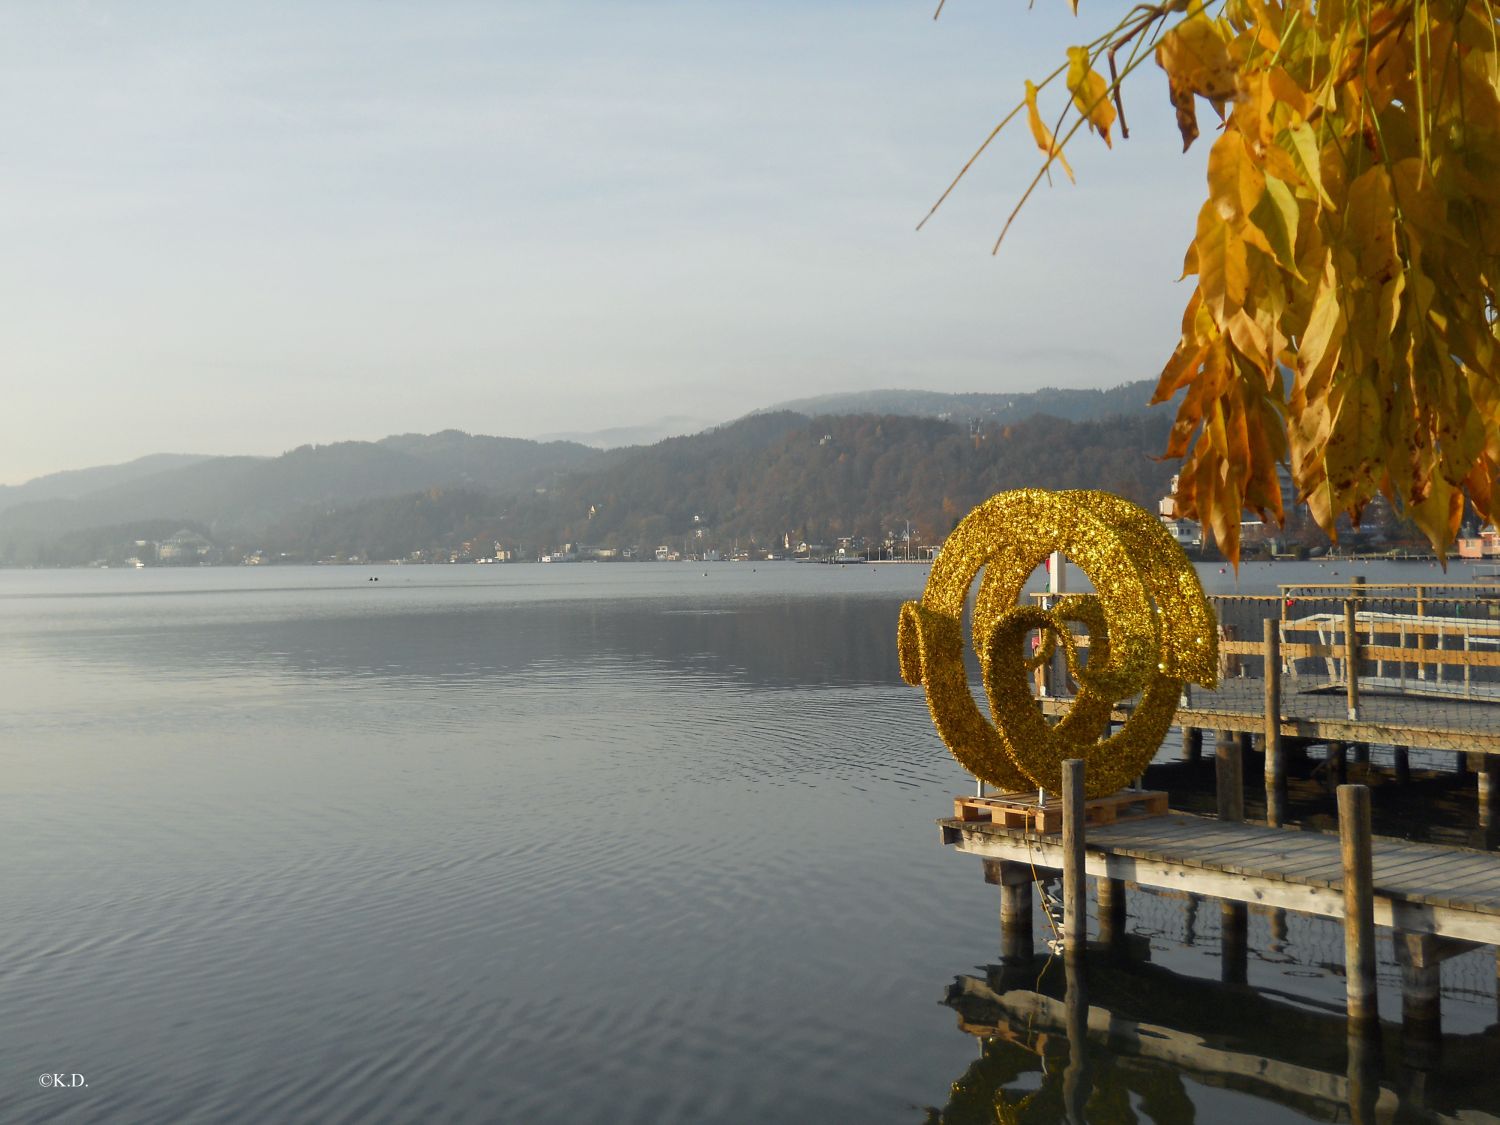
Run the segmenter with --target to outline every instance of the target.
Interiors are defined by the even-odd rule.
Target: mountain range
[[[962,512],[1001,487],[1106,487],[1149,504],[1164,489],[1171,467],[1151,459],[1164,447],[1170,411],[1143,409],[1151,386],[1143,382],[1105,392],[1047,391],[1023,395],[942,395],[892,390],[803,401],[808,409],[762,412],[696,434],[608,450],[570,441],[541,442],[456,432],[300,447],[278,457],[156,455],[121,465],[58,473],[0,491],[0,565],[72,565],[130,555],[136,540],[159,540],[182,528],[196,532],[233,558],[256,550],[290,558],[386,558],[453,553],[464,543],[506,543],[527,558],[569,541],[642,549],[689,540],[726,549],[734,541],[767,543],[793,535],[813,541],[844,536],[878,537],[910,520],[926,542],[942,536]]]

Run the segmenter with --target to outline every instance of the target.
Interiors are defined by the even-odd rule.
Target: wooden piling
[[[1347,599],[1344,604],[1344,651],[1346,684],[1347,716],[1351,722],[1359,720],[1358,666],[1358,655],[1359,643],[1356,631],[1356,603],[1354,599]]]
[[[1393,765],[1396,782],[1403,785],[1410,782],[1409,747],[1402,745],[1393,746]]]
[[[1071,958],[1080,958],[1086,949],[1087,927],[1087,886],[1085,870],[1084,803],[1084,762],[1080,759],[1068,759],[1062,763],[1063,847],[1064,946],[1066,955]]]
[[[1369,787],[1361,785],[1341,785],[1337,792],[1343,875],[1347,1014],[1352,1026],[1378,1023],[1370,797]]]
[[[1265,724],[1263,739],[1265,755],[1264,770],[1268,824],[1278,827],[1284,825],[1286,814],[1286,761],[1281,739],[1281,668],[1279,622],[1268,618],[1263,624],[1265,680],[1264,702]]]
[[[1033,891],[1034,875],[1030,866],[986,858],[984,865],[985,881],[999,886],[1001,893],[1001,929],[1002,963],[1030,962],[1034,955],[1033,918]]]
[[[1378,1025],[1351,1022],[1348,1029],[1347,1042],[1347,1093],[1350,1125],[1376,1125],[1380,1118],[1377,1108],[1380,1097],[1381,1045]]]
[[[1126,889],[1124,880],[1101,877],[1096,880],[1096,896],[1098,907],[1098,925],[1100,941],[1109,946],[1116,946],[1123,938],[1127,928],[1127,908]]]
[[[1221,901],[1221,980],[1228,984],[1244,984],[1247,980],[1248,956],[1248,905],[1240,902]]]
[[[1183,760],[1194,763],[1201,761],[1202,753],[1203,732],[1201,728],[1184,726],[1182,730],[1183,750]]]
[[[1071,958],[1065,958],[1065,992],[1064,996],[1065,1028],[1068,1047],[1068,1059],[1063,1074],[1062,1090],[1065,1119],[1071,1125],[1084,1125],[1091,1088],[1087,1043],[1089,1010],[1086,978],[1082,962]]]
[[[1327,775],[1326,784],[1329,789],[1333,789],[1347,782],[1347,747],[1343,741],[1335,740],[1328,742],[1326,758],[1327,764]]]
[[[1428,934],[1407,933],[1397,929],[1392,936],[1394,950],[1402,975],[1402,1011],[1403,1045],[1408,1052],[1425,1059],[1427,1054],[1422,1048],[1434,1046],[1441,1038],[1441,983],[1440,966],[1442,958],[1437,939]]]
[[[1484,755],[1476,770],[1477,788],[1478,822],[1481,828],[1487,828],[1500,820],[1500,809],[1496,809],[1500,802],[1500,760],[1491,755]]]
[[[1240,822],[1244,820],[1243,752],[1238,739],[1230,731],[1221,731],[1217,743],[1215,756],[1217,805],[1218,815],[1221,820]]]

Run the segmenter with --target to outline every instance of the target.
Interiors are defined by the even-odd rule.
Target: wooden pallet
[[[955,797],[954,819],[971,822],[989,822],[1008,828],[1028,829],[1043,833],[1061,832],[1063,815],[1061,798],[1050,794],[1044,804],[1039,805],[1036,792],[1012,792],[985,796]],[[1085,825],[1107,824],[1119,821],[1167,815],[1168,811],[1168,794],[1163,791],[1129,789],[1103,797],[1086,800],[1084,807]]]

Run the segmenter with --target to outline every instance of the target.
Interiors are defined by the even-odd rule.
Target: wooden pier
[[[1174,812],[1167,816],[1088,826],[1085,842],[1085,871],[1090,876],[1203,895],[1234,902],[1284,908],[1342,920],[1345,916],[1340,838],[1337,834],[1290,830]],[[1375,924],[1464,942],[1500,945],[1500,854],[1381,838],[1372,843]],[[1011,865],[1005,876],[1032,880],[1034,870],[1053,876],[1064,868],[1063,838],[985,822],[941,819],[942,841],[958,851]]]
[[[1064,824],[1059,835],[994,822],[948,818],[939,821],[944,845],[984,859],[986,880],[1002,887],[1002,948],[1007,959],[1024,960],[1033,954],[1031,886],[1036,880],[1063,877],[1063,947],[1070,961],[1082,958],[1086,947],[1088,875],[1096,879],[1101,934],[1123,931],[1128,884],[1221,900],[1224,981],[1245,981],[1249,906],[1294,911],[1340,920],[1345,932],[1346,1018],[1365,1037],[1380,1023],[1376,981],[1376,925],[1391,929],[1395,955],[1403,969],[1402,1014],[1413,1035],[1441,1026],[1440,969],[1441,961],[1479,946],[1500,946],[1500,854],[1370,836],[1369,790],[1356,784],[1339,788],[1340,833],[1308,832],[1175,812],[1162,816],[1085,825],[1082,764],[1077,760],[1064,763]]]

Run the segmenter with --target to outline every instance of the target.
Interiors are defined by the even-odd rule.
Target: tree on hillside
[[[1500,506],[1500,372],[1497,368],[1497,278],[1500,274],[1500,33],[1490,0],[1168,0],[1134,7],[1119,23],[1080,47],[1038,85],[1026,82],[1024,98],[977,151],[1023,111],[1044,159],[1025,197],[1056,167],[1072,176],[1063,148],[1084,128],[1106,143],[1128,135],[1122,81],[1152,57],[1164,73],[1185,151],[1199,135],[1199,110],[1212,110],[1218,132],[1207,154],[1207,198],[1195,218],[1183,272],[1198,279],[1182,317],[1180,339],[1160,376],[1155,403],[1182,394],[1166,454],[1182,460],[1178,507],[1202,520],[1228,556],[1237,560],[1240,512],[1284,520],[1275,465],[1288,461],[1300,497],[1330,536],[1341,512],[1354,518],[1380,492],[1441,551],[1452,545],[1468,500],[1481,518],[1494,519]],[[1066,103],[1051,129],[1042,118],[1038,94],[1056,82],[1066,87]]]

